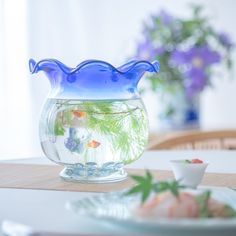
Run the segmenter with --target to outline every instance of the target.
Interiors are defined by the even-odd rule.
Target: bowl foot
[[[68,166],[70,167],[65,167],[60,173],[60,177],[65,180],[68,181],[84,183],[106,183],[117,182],[125,180],[127,177],[127,173],[123,168],[119,168],[119,170],[113,171],[108,171],[101,168],[99,169],[90,170],[83,168],[84,169],[79,168],[76,166]]]

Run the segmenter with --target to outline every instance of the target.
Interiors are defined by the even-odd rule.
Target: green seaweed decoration
[[[106,135],[106,138],[109,139],[115,152],[120,152],[125,160],[125,165],[131,162],[133,156],[137,157],[137,154],[142,153],[142,151],[147,142],[148,136],[148,121],[144,109],[132,103],[130,104],[124,101],[95,101],[97,102],[90,101],[82,102],[78,104],[78,102],[73,104],[73,101],[68,101],[67,103],[57,104],[59,109],[62,111],[62,115],[58,115],[55,122],[54,133],[55,136],[64,135],[65,127],[69,127],[72,125],[73,113],[74,110],[86,112],[86,121],[84,125],[87,129],[100,134],[101,135]]]
[[[55,122],[54,130],[54,134],[55,136],[59,136],[62,135],[63,136],[65,132],[65,128],[64,128],[60,119],[57,119]]]
[[[159,182],[155,181],[150,171],[148,170],[147,169],[144,176],[134,175],[129,176],[136,182],[136,185],[133,187],[127,192],[126,191],[125,195],[141,194],[141,202],[144,203],[153,192],[155,193],[159,193],[167,191],[170,191],[174,196],[178,197],[179,195],[179,190],[185,188],[185,186],[181,185],[178,181],[172,180],[174,181],[161,181]]]

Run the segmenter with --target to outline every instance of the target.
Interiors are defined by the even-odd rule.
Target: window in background
[[[30,106],[31,100],[29,94],[29,89],[27,65],[27,45],[26,22],[26,1],[20,1],[8,0],[0,2],[0,27],[1,39],[0,51],[1,49],[0,58],[0,104],[1,108],[0,137],[1,142],[0,149],[0,158],[3,159],[18,157],[24,157],[26,153],[30,153],[31,143],[31,134],[30,130],[31,126],[31,121]]]

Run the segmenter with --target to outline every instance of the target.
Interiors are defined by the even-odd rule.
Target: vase
[[[195,94],[191,96],[187,95],[184,90],[180,89],[179,90],[175,90],[163,92],[158,96],[159,100],[159,113],[158,115],[160,128],[163,130],[179,130],[198,129],[200,126],[200,99],[199,93]]]
[[[146,61],[132,61],[117,68],[106,62],[97,60],[92,60],[84,61],[73,69],[54,59],[47,59],[36,62],[30,58],[29,65],[32,74],[41,71],[45,73],[49,80],[51,85],[51,90],[43,107],[39,127],[39,133],[42,149],[46,156],[52,161],[64,166],[60,175],[64,180],[92,183],[102,183],[120,181],[126,178],[127,174],[123,167],[133,162],[141,156],[147,143],[148,137],[148,120],[145,108],[137,89],[138,82],[146,71],[158,73],[159,69],[158,62],[151,63]]]

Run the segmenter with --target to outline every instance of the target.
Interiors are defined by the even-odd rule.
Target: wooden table
[[[39,190],[0,188],[0,222],[7,220],[15,221],[23,224],[28,225],[37,230],[42,230],[52,232],[73,233],[77,232],[90,233],[98,233],[105,234],[114,232],[114,228],[96,221],[84,217],[80,217],[65,209],[65,205],[67,201],[94,195],[100,193],[63,191]],[[182,159],[199,158],[210,163],[210,164],[207,170],[208,173],[226,173],[235,178],[236,170],[236,151],[154,151],[150,152],[145,152],[141,159],[134,163],[128,166],[129,168],[150,169],[170,170],[169,161],[173,159]],[[55,165],[44,158],[33,158],[29,159],[12,161],[2,161],[2,163],[40,164],[44,164]],[[229,187],[236,187],[236,183],[231,182]],[[215,179],[216,183],[222,180]]]

